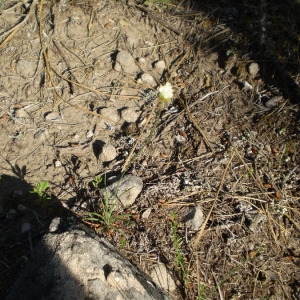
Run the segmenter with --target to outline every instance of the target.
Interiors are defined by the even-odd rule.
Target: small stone
[[[138,62],[141,64],[145,64],[146,63],[146,59],[142,57],[138,59]]]
[[[29,61],[21,59],[16,62],[16,70],[19,75],[25,78],[26,78],[34,76],[36,68],[37,68],[37,62]]]
[[[31,224],[29,223],[22,223],[21,228],[21,233],[24,234],[30,231],[31,229]]]
[[[55,217],[57,218],[54,218],[51,222],[49,226],[49,232],[52,233],[50,232],[54,232],[58,231],[61,221],[61,218],[59,217]]]
[[[147,160],[145,159],[143,159],[141,163],[142,166],[145,167],[148,165]]]
[[[278,274],[273,271],[269,270],[266,270],[265,273],[266,277],[271,279],[272,280],[279,280],[280,278]]]
[[[11,220],[12,219],[17,215],[17,211],[14,209],[9,209],[6,214],[6,218]]]
[[[129,108],[126,108],[121,111],[121,116],[123,120],[129,123],[135,123],[137,120],[139,116],[139,114],[134,111],[133,110]]]
[[[55,168],[61,167],[62,165],[61,161],[57,160],[55,160],[54,164]]]
[[[141,75],[141,79],[143,83],[148,85],[152,87],[158,86],[157,85],[157,84],[153,76],[149,74],[145,73]]]
[[[105,144],[102,149],[101,158],[104,162],[108,162],[111,161],[116,158],[117,154],[117,152],[114,146],[110,144]]]
[[[175,140],[179,143],[185,143],[186,142],[186,138],[183,136],[179,134],[175,136],[174,135]]]
[[[48,112],[50,113],[46,113],[45,116],[44,115],[46,121],[57,121],[62,119],[60,113],[58,112]]]
[[[163,289],[171,292],[176,290],[176,285],[173,279],[169,273],[168,272],[164,264],[156,264],[152,270],[150,275],[155,283]]]
[[[151,213],[152,209],[151,207],[149,208],[147,208],[142,214],[141,218],[144,219],[148,219]]]
[[[166,63],[163,61],[161,60],[157,62],[154,64],[154,68],[161,76],[166,68]]]
[[[30,118],[30,116],[27,111],[22,108],[21,109],[17,109],[14,114],[15,117],[18,118],[26,118],[26,119]]]
[[[138,66],[135,64],[135,60],[134,59],[129,52],[121,51],[117,54],[116,61],[120,66],[123,71],[130,74],[134,74],[138,72],[139,70]],[[116,70],[116,65],[115,68]]]
[[[266,151],[270,154],[272,153],[272,149],[270,145],[268,144],[266,144],[265,147],[264,147]]]
[[[119,117],[118,113],[115,108],[109,107],[105,107],[107,108],[102,108],[100,112],[100,114],[104,116],[105,117],[109,118],[111,120],[115,123],[117,123],[119,121]]]
[[[45,141],[50,137],[49,132],[47,129],[45,130],[42,129],[40,130],[34,135],[34,139],[36,139],[40,141],[40,142],[44,142]]]
[[[248,90],[252,90],[253,88],[251,84],[249,82],[245,81],[244,84],[244,89]]]
[[[143,185],[142,179],[140,177],[132,175],[127,175],[122,178],[116,181],[112,184],[105,188],[101,190],[103,194],[108,196],[111,202],[115,201],[117,200],[116,206],[120,206],[117,204],[121,203],[123,207],[127,207],[133,204],[140,193],[142,191]]]
[[[174,78],[178,76],[178,73],[175,71],[174,70],[171,74],[171,78]]]
[[[250,63],[248,66],[248,72],[252,77],[256,77],[259,71],[259,65],[257,63],[253,62],[254,63]]]
[[[86,133],[86,138],[89,139],[93,137],[93,135],[94,135],[92,130],[88,130]]]
[[[266,108],[273,108],[277,106],[278,104],[282,99],[282,97],[280,96],[275,96],[266,101],[264,105],[265,105]]]
[[[188,208],[187,212],[183,219],[183,221],[187,227],[188,227],[192,230],[196,230],[195,231],[199,230],[204,221],[204,215],[200,206],[195,206],[197,207],[192,207]]]

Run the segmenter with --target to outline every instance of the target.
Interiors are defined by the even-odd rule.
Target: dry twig
[[[22,26],[26,23],[29,18],[33,13],[38,2],[38,0],[33,0],[30,6],[30,9],[25,18],[19,23],[12,28],[0,35],[7,35],[0,45],[0,49],[4,47],[14,36]]]

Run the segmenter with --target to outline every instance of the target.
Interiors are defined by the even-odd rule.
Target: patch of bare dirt
[[[190,1],[145,6],[134,1],[64,1],[7,2],[1,9],[0,139],[1,143],[1,222],[1,288],[3,296],[29,255],[33,244],[21,229],[27,222],[34,230],[33,243],[46,229],[50,218],[61,213],[61,204],[83,220],[92,210],[102,214],[101,208],[89,205],[91,199],[102,199],[98,189],[92,184],[96,178],[105,178],[125,172],[141,177],[144,185],[141,195],[131,207],[116,211],[116,215],[130,214],[129,218],[118,220],[110,230],[101,231],[137,266],[148,274],[159,262],[164,264],[177,287],[169,293],[173,299],[299,299],[300,272],[299,267],[299,185],[300,181],[299,158],[299,25],[296,18],[297,5],[292,2],[286,4],[257,1],[200,2]],[[49,181],[48,193],[58,206],[50,207],[36,201],[31,193],[36,182]],[[157,87],[167,82],[171,83],[175,93],[174,99],[163,107],[157,105]],[[200,207],[205,218],[199,228],[191,228],[186,219],[190,207]],[[86,222],[98,231],[102,223]],[[18,233],[11,241],[12,232]]]

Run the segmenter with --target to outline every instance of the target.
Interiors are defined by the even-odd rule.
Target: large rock
[[[10,293],[6,299],[9,300],[30,300],[41,299],[45,300],[94,299],[119,299],[169,299],[166,295],[156,287],[151,278],[144,274],[122,257],[105,239],[101,238],[89,229],[82,225],[75,225],[62,233],[56,230],[60,218],[56,218],[52,223],[52,232],[45,235],[36,247],[30,260],[19,278],[14,284]]]

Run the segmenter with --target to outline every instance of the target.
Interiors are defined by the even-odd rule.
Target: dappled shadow
[[[298,75],[300,63],[299,54],[300,5],[299,1],[260,1],[252,0],[238,1],[234,0],[222,1],[217,0],[207,1],[188,0],[183,3],[187,8],[187,16],[190,12],[190,19],[198,20],[196,25],[192,33],[188,35],[188,40],[194,47],[195,51],[201,51],[208,54],[212,52],[218,52],[219,56],[219,65],[223,67],[236,50],[240,57],[245,57],[245,61],[254,61],[258,63],[260,67],[260,76],[266,84],[273,88],[278,88],[284,97],[290,100],[292,104],[299,103],[299,87],[295,79]],[[206,31],[202,25],[210,19],[214,19],[217,26],[214,24]],[[202,12],[202,14],[193,16],[193,12]],[[227,26],[230,30],[226,31]]]

